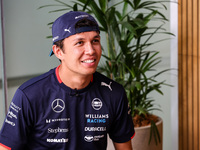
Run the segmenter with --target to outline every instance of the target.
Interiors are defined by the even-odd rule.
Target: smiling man
[[[61,64],[56,68],[38,77],[34,78],[20,86],[17,90],[10,105],[8,113],[0,133],[0,150],[6,150],[10,149],[15,150],[106,150],[107,146],[107,135],[108,133],[113,142],[116,150],[131,150],[131,139],[134,134],[134,126],[129,111],[128,103],[124,88],[119,84],[102,75],[96,71],[101,55],[100,33],[98,24],[92,16],[84,12],[72,11],[59,17],[54,23],[52,27],[53,44],[50,56],[54,55],[60,60]]]

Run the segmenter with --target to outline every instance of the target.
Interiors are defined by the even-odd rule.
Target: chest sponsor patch
[[[98,141],[102,138],[104,138],[104,135],[100,135],[94,136],[90,135],[86,135],[84,138],[85,141],[87,142]]]
[[[52,105],[52,110],[57,113],[58,113],[62,112],[65,108],[65,104],[63,100],[61,99],[55,99],[52,103],[51,107]]]
[[[101,109],[103,105],[102,101],[98,98],[96,98],[92,100],[92,107],[96,110],[100,110]]]
[[[106,131],[106,127],[85,127],[85,131],[94,131],[92,132],[99,131]]]
[[[65,133],[69,132],[69,129],[67,128],[58,128],[60,127],[54,129],[52,128],[48,128],[48,133]]]

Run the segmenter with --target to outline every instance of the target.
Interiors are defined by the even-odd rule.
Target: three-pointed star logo
[[[63,100],[61,99],[55,99],[52,103],[52,108],[54,112],[58,113],[62,112],[65,108],[65,104]]]

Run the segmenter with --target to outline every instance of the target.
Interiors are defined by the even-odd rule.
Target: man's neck
[[[72,89],[82,89],[89,85],[89,84],[91,81],[93,77],[92,73],[91,75],[83,76],[85,75],[79,75],[72,72],[71,72],[64,70],[61,66],[57,69],[59,69],[58,72],[58,74],[61,80],[64,84]]]

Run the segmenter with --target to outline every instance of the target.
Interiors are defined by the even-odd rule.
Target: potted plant
[[[150,136],[147,141],[149,146],[150,141],[154,139],[153,143],[157,144],[161,143],[162,134],[158,129],[162,129],[162,119],[150,113],[153,111],[151,110],[160,109],[156,107],[155,108],[154,99],[148,96],[151,92],[156,91],[163,95],[161,89],[162,85],[169,85],[162,81],[157,81],[155,78],[169,70],[156,71],[154,67],[161,62],[161,58],[159,56],[159,51],[151,50],[151,46],[166,39],[162,39],[158,41],[153,40],[157,34],[166,34],[173,35],[163,29],[163,24],[169,20],[159,11],[162,8],[167,9],[164,3],[165,1],[139,0],[121,0],[117,1],[111,0],[77,0],[72,2],[70,6],[66,0],[55,0],[56,4],[41,6],[40,8],[52,6],[58,6],[58,9],[51,11],[52,12],[75,10],[85,11],[95,16],[100,25],[100,31],[105,32],[107,44],[102,46],[103,52],[102,56],[104,57],[105,63],[100,66],[98,70],[114,80],[122,84],[126,90],[136,131],[137,136],[137,128],[143,126],[148,126],[151,130],[149,132]],[[158,26],[150,26],[149,23],[154,20],[158,21]],[[135,145],[146,145],[143,143],[144,139],[143,139],[142,144],[135,144],[135,140],[133,143],[134,149],[145,149],[140,147],[136,148]],[[155,124],[161,123],[161,126],[157,128]],[[150,71],[152,75],[148,75]],[[160,147],[162,148],[162,143]]]

